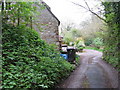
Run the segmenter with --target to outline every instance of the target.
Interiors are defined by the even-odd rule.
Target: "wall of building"
[[[37,9],[37,12],[35,13],[37,13],[35,17],[33,18],[35,18],[33,22],[35,22],[35,25],[34,23],[33,27],[40,35],[40,37],[48,43],[50,44],[54,44],[59,45],[59,32],[58,27],[59,29],[59,24],[60,22],[58,20],[51,11],[49,7],[49,6],[44,7],[44,9],[43,6],[40,7],[42,8],[41,10],[39,6],[36,5]]]

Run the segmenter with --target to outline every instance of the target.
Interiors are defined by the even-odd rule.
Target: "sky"
[[[91,13],[87,11],[83,8],[72,3],[72,2],[77,3],[81,5],[86,7],[86,5],[84,1],[85,0],[42,0],[45,2],[51,7],[51,10],[55,15],[61,22],[61,23],[65,24],[63,23],[69,23],[67,24],[72,23],[76,23],[74,24],[78,25],[83,21],[89,20],[91,16]],[[96,12],[99,10],[95,8],[97,6],[98,8],[100,4],[98,0],[86,0],[90,8],[92,8],[94,12]]]

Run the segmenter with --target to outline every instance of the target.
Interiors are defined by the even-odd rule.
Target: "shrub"
[[[93,40],[94,39],[88,38],[86,39],[85,40],[85,45],[88,46],[92,44]]]
[[[119,56],[120,54],[119,53],[120,49],[119,51],[120,45],[119,46],[120,42],[119,43],[120,36],[119,32],[120,28],[120,23],[119,25],[120,17],[120,10],[119,12],[120,6],[120,2],[104,2],[103,4],[105,8],[105,15],[107,23],[107,27],[108,26],[106,31],[104,35],[104,49],[103,56],[104,60],[105,60],[111,64],[119,70],[117,71],[120,71]]]
[[[2,56],[3,64],[2,62],[3,67],[2,72],[3,70],[2,83],[2,87],[5,88],[33,88],[37,87],[44,88],[48,88],[52,87],[62,79],[60,78],[62,78],[68,75],[69,73],[74,67],[66,61],[61,57],[60,56],[59,52],[54,49],[52,45],[48,45],[45,41],[41,40],[37,32],[36,31],[31,29],[24,26],[14,27],[11,25],[3,24],[3,28],[2,26],[3,32],[3,37],[2,35],[3,43],[3,48],[2,52],[3,54],[3,58]]]
[[[96,46],[94,47],[101,48],[99,47],[103,46],[103,39],[98,37],[99,38],[95,38],[92,44]]]

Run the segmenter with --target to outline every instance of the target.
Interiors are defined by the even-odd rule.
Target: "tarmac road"
[[[71,74],[67,79],[58,85],[58,88],[118,88],[118,72],[111,66],[104,61],[103,61],[101,57],[102,57],[102,52],[96,51],[97,50],[92,50],[84,49],[84,52],[82,53],[78,53],[79,56],[80,54],[80,66],[77,67]]]

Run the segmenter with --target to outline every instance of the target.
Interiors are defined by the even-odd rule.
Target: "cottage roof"
[[[52,15],[58,22],[58,25],[60,25],[60,22],[58,18],[52,13],[51,9],[45,2],[41,0],[41,2]]]

